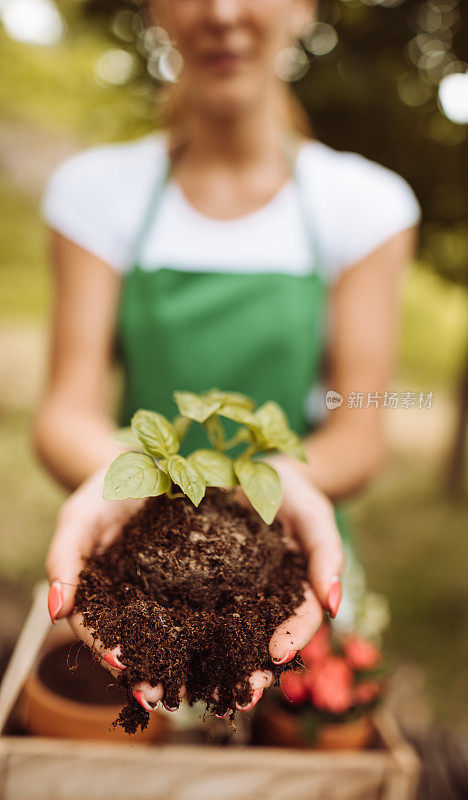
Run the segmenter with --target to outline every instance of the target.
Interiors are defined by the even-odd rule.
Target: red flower
[[[376,699],[380,694],[382,690],[382,685],[377,681],[367,681],[356,686],[354,690],[354,703],[357,705],[365,705]]]
[[[308,644],[300,652],[305,665],[311,667],[324,661],[331,653],[329,637],[330,637],[329,626],[324,622]]]
[[[306,682],[310,692],[311,700],[317,708],[337,714],[342,714],[349,710],[353,703],[352,686],[352,673],[344,658],[331,656],[306,673]]]
[[[382,656],[379,650],[372,644],[366,640],[353,637],[349,637],[344,644],[344,650],[345,656],[349,664],[353,669],[362,670],[369,670],[374,668],[381,660]]]
[[[291,670],[283,673],[280,678],[280,682],[281,688],[287,700],[293,703],[301,703],[307,698],[308,694],[304,681],[304,677],[305,673]]]

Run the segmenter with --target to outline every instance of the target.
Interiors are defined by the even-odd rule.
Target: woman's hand
[[[55,534],[51,542],[46,561],[46,570],[50,584],[48,607],[52,622],[68,616],[70,624],[76,635],[97,651],[103,659],[103,666],[113,671],[123,669],[118,659],[119,652],[117,648],[112,651],[106,651],[102,644],[94,638],[88,629],[84,626],[81,614],[73,613],[75,595],[80,573],[87,557],[95,553],[105,551],[118,536],[124,524],[143,504],[143,500],[106,501],[101,497],[106,467],[96,472],[79,487],[66,501],[59,512]]]
[[[270,641],[269,649],[273,664],[284,664],[292,660],[300,650],[306,646],[321,625],[324,609],[335,617],[339,607],[342,591],[340,577],[343,566],[343,555],[340,535],[336,526],[332,504],[324,494],[316,488],[292,459],[279,455],[263,459],[279,472],[282,486],[282,502],[277,517],[282,523],[286,533],[307,557],[309,565],[308,573],[309,581],[305,588],[305,599],[299,608],[276,629]],[[267,671],[256,671],[249,680],[253,689],[252,699],[247,710],[253,707],[261,697],[264,689],[271,685],[274,673]]]
[[[291,660],[297,651],[305,647],[321,624],[324,608],[335,618],[341,599],[341,582],[340,577],[343,566],[343,554],[341,540],[336,524],[332,504],[322,492],[317,489],[293,460],[284,456],[276,456],[266,459],[280,475],[283,495],[278,517],[283,524],[286,533],[307,556],[309,585],[306,589],[306,598],[296,613],[277,628],[270,642],[270,653],[274,662],[281,664]]]
[[[273,663],[284,664],[291,660],[310,640],[321,624],[324,608],[336,616],[341,596],[341,586],[339,578],[342,566],[342,554],[340,538],[335,524],[332,505],[296,468],[293,461],[278,455],[268,460],[279,473],[282,481],[283,498],[278,517],[284,525],[286,532],[308,556],[310,585],[306,587],[305,600],[292,616],[277,628],[270,642],[270,653]],[[62,507],[46,561],[47,574],[51,583],[49,594],[49,612],[53,621],[69,616],[69,621],[76,635],[101,655],[103,665],[115,676],[126,667],[119,661],[120,649],[106,650],[84,625],[81,614],[73,613],[74,600],[80,572],[87,557],[96,552],[103,551],[112,544],[129,518],[143,505],[143,500],[108,501],[101,499],[105,469],[101,469],[88,479],[70,497]],[[161,683],[154,687],[143,681],[134,687],[134,697],[148,712],[164,697],[164,688]],[[251,675],[252,698],[248,707],[237,707],[245,711],[253,707],[273,680],[272,671],[258,671]],[[182,687],[181,698],[186,693]]]

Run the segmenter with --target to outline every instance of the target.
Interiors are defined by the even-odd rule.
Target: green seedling
[[[113,460],[105,476],[103,495],[106,500],[140,499],[165,494],[172,498],[187,496],[196,507],[203,499],[207,487],[232,487],[240,485],[254,508],[267,524],[272,524],[281,502],[281,485],[279,475],[273,467],[257,458],[262,453],[279,452],[288,454],[303,462],[307,461],[300,439],[290,428],[285,413],[275,401],[269,401],[257,408],[254,401],[242,394],[213,389],[198,395],[190,392],[176,391],[173,397],[180,413],[172,422],[155,411],[139,410],[133,416],[130,427],[118,430],[115,435],[116,440],[132,449]],[[179,452],[183,440],[192,423],[202,424],[211,448],[199,449],[184,458]],[[222,419],[229,419],[238,425],[232,438],[226,438]],[[245,450],[234,458],[226,452],[240,445],[245,445]]]

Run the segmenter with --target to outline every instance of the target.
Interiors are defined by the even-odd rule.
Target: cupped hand
[[[79,581],[79,575],[87,558],[92,555],[104,551],[116,540],[123,526],[134,513],[143,505],[144,500],[129,500],[109,501],[102,498],[104,476],[107,468],[102,468],[96,472],[79,487],[64,503],[58,515],[55,533],[50,544],[46,562],[46,571],[50,584],[48,607],[52,622],[67,617],[72,628],[78,637],[96,650],[103,660],[103,666],[115,673],[124,667],[119,660],[120,648],[109,651],[93,635],[84,625],[82,615],[78,613],[73,613],[76,589]]]
[[[273,663],[277,665],[285,664],[294,659],[298,651],[305,647],[320,627],[325,610],[335,617],[339,607],[342,591],[340,578],[343,567],[343,553],[341,539],[337,528],[332,504],[327,497],[308,480],[304,470],[291,459],[278,455],[265,459],[280,475],[282,487],[282,501],[277,517],[282,523],[286,534],[291,540],[291,544],[299,548],[306,555],[308,562],[308,581],[304,587],[304,600],[292,615],[277,627],[270,641],[269,651]],[[249,678],[252,694],[249,704],[243,707],[236,703],[238,710],[247,711],[253,708],[275,678],[271,670],[257,670]],[[137,699],[149,711],[145,701],[149,700],[153,702],[162,698],[164,689],[160,683],[156,688],[142,682],[138,688],[140,693]],[[239,501],[249,504],[245,494],[238,487]],[[228,709],[225,714],[215,715],[222,719],[232,713]]]
[[[293,660],[298,652],[306,646],[321,625],[324,611],[328,611],[332,617],[336,616],[340,604],[342,591],[340,576],[343,568],[343,553],[341,539],[337,528],[332,504],[324,494],[309,481],[302,468],[286,456],[278,455],[264,459],[280,474],[282,489],[282,501],[277,517],[282,523],[286,534],[291,540],[291,545],[301,550],[308,558],[308,582],[304,587],[304,600],[292,615],[277,627],[270,641],[269,650],[273,664],[281,665]],[[250,681],[253,691],[251,702],[246,710],[252,708],[261,697],[263,692],[273,681],[273,673],[269,671],[257,671],[251,676]],[[247,503],[247,499],[243,493],[238,498]]]
[[[103,480],[107,468],[102,468],[85,481],[66,501],[59,512],[56,528],[46,560],[46,570],[50,584],[48,603],[49,612],[53,622],[67,617],[74,633],[99,655],[102,665],[115,677],[126,668],[121,659],[121,651],[119,645],[109,651],[84,623],[82,614],[74,612],[75,595],[80,573],[88,557],[106,550],[117,538],[123,526],[136,511],[144,505],[145,500],[129,500],[109,501],[102,498]],[[161,682],[153,687],[147,681],[141,681],[132,688],[134,697],[146,711],[153,711],[160,701],[164,702],[164,688]],[[250,678],[254,698],[269,680],[269,674],[258,671]],[[181,687],[180,698],[185,696],[185,687]]]
[[[309,558],[309,583],[305,587],[305,599],[295,613],[279,626],[272,636],[269,649],[273,664],[283,664],[293,659],[298,651],[308,643],[321,624],[324,608],[335,617],[341,597],[340,575],[343,561],[340,537],[335,523],[332,505],[325,496],[308,481],[291,460],[281,456],[268,459],[281,476],[283,494],[282,503],[278,515],[287,533]],[[74,600],[80,572],[87,557],[107,549],[119,535],[122,527],[143,504],[144,500],[109,501],[102,499],[102,489],[105,472],[104,468],[95,473],[74,492],[62,507],[46,561],[46,568],[51,586],[49,593],[49,611],[53,622],[67,616],[75,634],[100,655],[102,665],[115,676],[126,666],[120,662],[120,648],[106,649],[85,625],[81,614],[73,613]],[[164,698],[163,684],[152,686],[143,680],[133,688],[134,698],[148,711],[152,711]],[[248,706],[238,706],[239,710],[247,711],[253,707],[273,680],[273,673],[268,670],[258,670],[249,677],[253,695]],[[184,696],[185,688],[181,687],[180,697]]]
[[[105,551],[119,535],[122,527],[133,514],[143,505],[144,500],[130,500],[108,501],[102,498],[103,485],[106,468],[102,468],[85,481],[64,503],[58,515],[55,532],[50,544],[46,560],[46,570],[51,586],[49,594],[49,611],[53,622],[66,617],[72,613],[79,576],[85,561],[90,555]]]
[[[326,496],[309,481],[302,467],[286,456],[275,456],[267,459],[280,475],[282,487],[282,502],[277,516],[282,523],[286,534],[308,559],[308,583],[305,587],[305,599],[295,613],[277,628],[270,642],[270,654],[274,663],[283,664],[295,657],[297,651],[305,647],[320,626],[325,609],[335,618],[340,604],[342,591],[340,578],[343,567],[343,551],[332,504]]]

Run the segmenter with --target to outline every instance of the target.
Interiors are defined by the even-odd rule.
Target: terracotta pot
[[[38,736],[68,738],[86,740],[129,741],[129,737],[120,726],[112,730],[112,723],[120,712],[122,705],[82,702],[60,695],[44,684],[38,673],[42,661],[47,654],[58,646],[76,641],[66,622],[61,622],[52,628],[42,648],[36,663],[25,682],[20,699],[20,714],[23,725],[29,733]],[[170,728],[170,721],[164,712],[155,711],[151,713],[148,727],[143,733],[139,732],[132,737],[131,741],[147,743],[167,739]],[[64,670],[69,668],[64,663]]]
[[[348,722],[332,724],[328,723],[320,726],[316,740],[311,744],[305,739],[301,729],[300,718],[284,709],[278,708],[271,708],[263,712],[257,727],[260,743],[261,744],[293,748],[315,748],[323,750],[355,750],[362,749],[370,743],[374,735],[374,728],[370,714]]]

